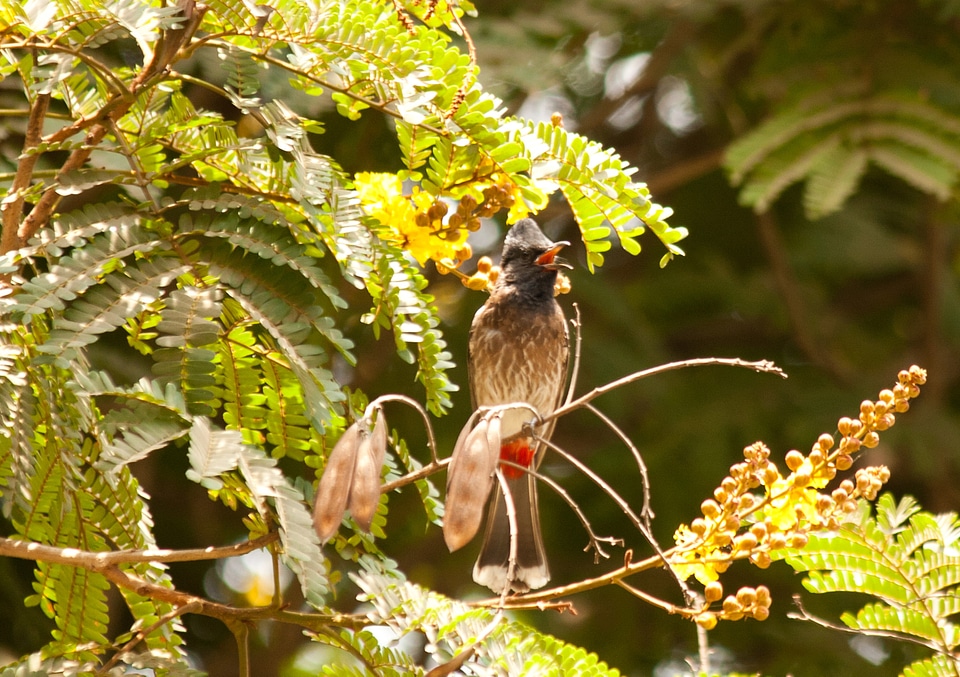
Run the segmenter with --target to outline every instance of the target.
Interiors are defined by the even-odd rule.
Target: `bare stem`
[[[131,651],[148,636],[155,631],[180,616],[185,614],[194,612],[198,609],[198,605],[192,603],[183,606],[177,607],[165,614],[153,624],[139,631],[105,663],[99,667],[96,673],[98,675],[105,675],[109,673],[111,668],[117,663],[124,654]]]
[[[784,378],[788,378],[784,371],[772,362],[766,360],[751,362],[736,358],[696,358],[666,364],[635,372],[602,386],[595,388],[591,391],[557,409],[551,413],[542,417],[541,423],[556,419],[584,406],[597,397],[628,384],[657,374],[689,367],[717,365],[740,367],[763,373],[774,373]]]
[[[437,465],[438,461],[438,456],[435,438],[429,416],[423,406],[414,399],[404,395],[398,394],[389,394],[378,397],[369,404],[363,416],[369,416],[372,412],[372,408],[383,402],[392,401],[396,401],[404,403],[418,411],[423,419],[428,439],[428,445],[431,453],[432,463]]]
[[[609,554],[605,552],[600,544],[604,543],[621,546],[625,543],[623,539],[612,537],[598,536],[594,531],[589,521],[578,504],[562,486],[554,480],[527,467],[510,461],[501,460],[499,465],[512,467],[527,473],[550,487],[555,493],[561,497],[574,512],[587,532],[589,540],[587,545],[584,549],[585,552],[593,549],[595,553],[595,563],[599,562],[599,557],[609,558]]]
[[[388,493],[400,487],[405,486],[419,480],[434,474],[449,464],[451,458],[446,458],[441,460],[431,463],[390,482],[382,484],[380,489],[380,493]]]
[[[593,413],[618,436],[621,441],[629,448],[637,463],[642,482],[643,504],[641,511],[641,517],[649,529],[654,515],[651,505],[650,487],[648,471],[639,450],[629,437],[607,416],[591,404],[586,404],[585,407]]]
[[[568,392],[564,400],[564,405],[568,404],[573,400],[576,388],[581,360],[582,336],[582,325],[579,305],[575,302],[573,306],[576,316],[574,320],[569,321],[575,332],[573,364],[570,376]]]

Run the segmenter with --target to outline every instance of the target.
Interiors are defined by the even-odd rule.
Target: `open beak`
[[[554,243],[553,247],[542,254],[535,260],[535,264],[551,270],[556,270],[563,268],[571,269],[574,267],[557,255],[562,248],[571,245],[567,240]]]

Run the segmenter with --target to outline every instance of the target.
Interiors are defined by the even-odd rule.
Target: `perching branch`
[[[557,419],[573,411],[582,407],[597,397],[621,387],[647,377],[666,372],[689,367],[715,365],[721,365],[745,368],[764,373],[774,373],[784,378],[788,378],[784,371],[772,362],[766,360],[751,362],[736,358],[695,358],[686,360],[664,364],[635,372],[602,386],[596,388],[545,416],[537,423],[541,424],[553,419]]]
[[[236,545],[177,551],[171,550],[94,552],[78,550],[74,548],[61,548],[0,537],[0,555],[76,567],[99,573],[116,586],[133,592],[140,596],[168,603],[185,612],[217,618],[227,624],[269,620],[295,625],[316,632],[328,627],[359,628],[370,623],[363,616],[343,614],[323,614],[316,612],[296,612],[275,606],[255,607],[236,607],[216,602],[145,580],[121,568],[122,564],[142,562],[179,562],[209,560],[242,555],[275,542],[278,537],[276,533],[271,533],[257,539]]]

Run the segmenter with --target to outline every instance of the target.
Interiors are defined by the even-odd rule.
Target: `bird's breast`
[[[541,416],[551,413],[558,405],[564,390],[568,358],[568,340],[565,322],[561,308],[554,301],[547,309],[532,312],[527,308],[515,308],[507,304],[488,303],[476,314],[470,336],[470,361],[471,385],[475,406],[492,406],[514,402],[526,402],[533,406]],[[505,412],[501,426],[502,435],[506,437],[520,431],[523,424],[535,418],[530,411],[517,410]]]

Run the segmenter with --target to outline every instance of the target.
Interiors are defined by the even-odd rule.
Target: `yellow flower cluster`
[[[723,585],[718,581],[713,581],[705,586],[704,593],[705,609],[694,617],[695,622],[709,630],[716,626],[718,620],[740,620],[744,618],[751,618],[762,621],[769,617],[769,609],[772,603],[772,599],[769,589],[762,585],[755,588],[747,586],[742,587],[733,595],[729,595],[724,599],[719,610],[711,610],[709,607],[723,598]]]
[[[395,242],[413,256],[421,266],[429,260],[453,259],[458,261],[469,259],[471,255],[466,241],[468,233],[466,229],[450,227],[442,222],[447,210],[447,204],[414,187],[410,195],[404,195],[401,179],[396,175],[388,173],[358,173],[354,178],[354,187],[359,196],[361,206],[367,214],[389,228],[387,238]]]
[[[511,223],[528,215],[529,211],[520,195],[519,187],[510,180],[487,177],[495,183],[482,183],[460,197],[455,210],[451,213],[448,203],[414,187],[409,195],[404,194],[402,182],[397,175],[388,173],[357,173],[354,178],[354,187],[358,194],[361,206],[366,214],[376,219],[389,229],[385,236],[411,254],[422,267],[429,260],[435,261],[440,272],[445,274],[454,271],[473,255],[467,240],[469,233],[478,230],[481,224],[480,219],[490,217],[505,208],[509,209],[507,222]],[[460,275],[465,284],[469,276]],[[478,288],[475,280],[469,287]]]
[[[895,414],[908,411],[910,399],[917,396],[926,376],[924,369],[914,366],[898,373],[898,383],[890,390],[882,390],[877,401],[863,401],[858,419],[842,418],[838,421],[839,445],[831,434],[820,435],[807,456],[794,449],[786,454],[785,463],[790,472],[785,477],[770,458],[770,450],[759,442],[744,448],[744,461],[734,464],[711,498],[701,504],[702,516],[679,528],[675,535],[676,547],[667,553],[668,561],[682,579],[694,576],[709,589],[734,560],[747,559],[762,569],[770,565],[772,552],[789,547],[803,548],[810,532],[837,529],[847,516],[856,511],[858,498],[873,499],[891,474],[885,466],[869,467],[857,471],[854,480],[846,479],[830,492],[821,492],[836,476],[838,471],[848,470],[861,447],[872,448],[879,442],[878,434],[895,424]],[[729,598],[720,611],[710,609],[710,602],[720,600],[714,591],[706,606],[694,619],[705,627],[712,627],[718,618],[766,617],[756,604],[740,604],[740,611]]]

